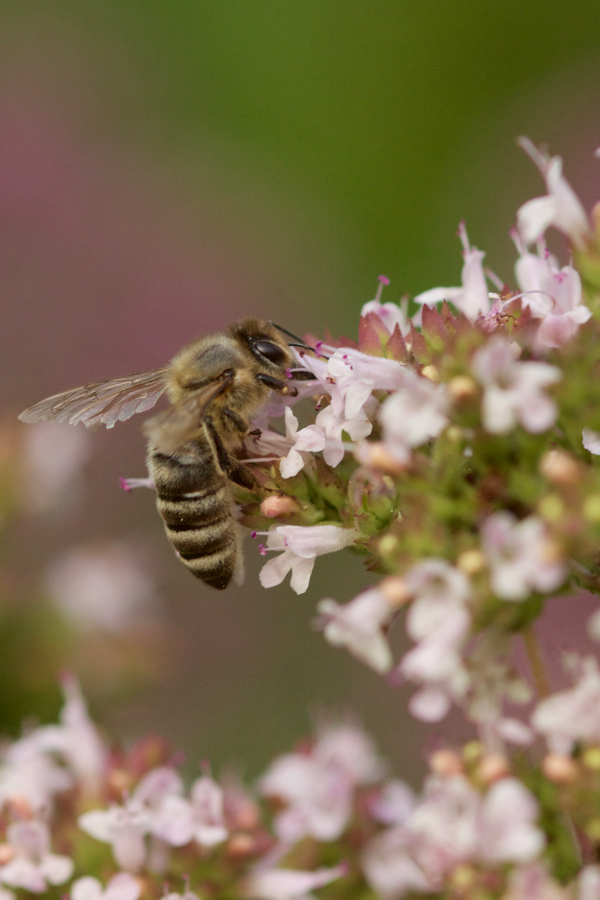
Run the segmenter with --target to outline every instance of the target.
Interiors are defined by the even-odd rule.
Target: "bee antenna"
[[[294,346],[302,348],[302,349],[311,350],[314,352],[314,348],[311,347],[304,342],[303,342],[301,338],[296,335],[288,330],[280,326],[273,322],[269,323],[278,330],[289,337],[293,338],[295,343],[288,342],[288,346]]]

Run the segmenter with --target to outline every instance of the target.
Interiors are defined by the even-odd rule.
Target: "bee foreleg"
[[[296,388],[290,388],[287,383],[269,375],[264,373],[259,373],[255,377],[268,387],[278,392],[292,396],[297,396],[298,392]]]

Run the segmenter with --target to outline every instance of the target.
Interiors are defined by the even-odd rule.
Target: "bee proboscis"
[[[165,391],[171,404],[143,425],[148,441],[147,468],[156,489],[157,505],[167,536],[181,559],[194,575],[217,589],[225,589],[242,564],[239,527],[234,516],[230,482],[252,491],[258,485],[252,472],[233,455],[271,390],[284,394],[298,393],[290,384],[290,370],[296,361],[281,328],[265,320],[248,318],[230,327],[228,331],[199,338],[182,349],[166,367],[138,375],[85,385],[47,398],[24,411],[18,418],[25,422],[52,421],[112,428],[115,423],[152,408]]]

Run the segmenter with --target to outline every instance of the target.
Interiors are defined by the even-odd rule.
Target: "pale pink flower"
[[[183,791],[183,782],[171,766],[159,766],[149,771],[141,780],[128,800],[127,806],[130,811],[136,811],[142,816],[147,816],[149,832],[171,846],[181,846],[191,841],[190,824],[191,815],[190,804],[181,795]]]
[[[328,360],[325,384],[331,396],[331,404],[335,414],[339,415],[343,412],[345,418],[349,420],[354,418],[364,406],[374,390],[396,391],[405,384],[406,375],[410,370],[403,364],[392,359],[372,356],[350,348],[338,348]]]
[[[464,223],[460,222],[459,235],[463,245],[463,253],[464,263],[462,271],[462,287],[436,288],[425,291],[414,298],[415,302],[424,305],[433,305],[444,300],[451,301],[472,323],[481,315],[487,315],[490,310],[490,303],[482,261],[485,253],[470,245]]]
[[[391,335],[397,325],[403,337],[410,333],[410,322],[404,309],[396,303],[388,303],[382,304],[377,298],[364,304],[361,310],[361,316],[365,316],[371,313],[375,314],[383,323],[386,327]]]
[[[14,822],[7,827],[6,838],[14,854],[11,860],[0,868],[0,880],[11,887],[19,887],[37,893],[42,893],[51,885],[60,885],[69,879],[73,871],[73,862],[69,857],[51,853],[49,829],[46,824],[35,820]]]
[[[70,891],[71,900],[138,900],[141,890],[140,884],[136,878],[128,873],[117,873],[108,880],[105,890],[96,878],[89,876],[82,877],[73,882]]]
[[[368,784],[382,776],[383,768],[372,741],[364,731],[348,722],[330,725],[322,730],[310,753],[288,753],[275,760],[260,781],[260,790],[264,795],[277,797],[288,805],[275,816],[275,833],[284,844],[290,845],[308,835],[324,841],[335,840],[344,832],[351,813],[354,790],[357,785]]]
[[[600,455],[600,432],[595,431],[588,427],[584,427],[582,434],[582,441],[584,448],[594,455]]]
[[[323,841],[336,840],[344,831],[352,811],[353,785],[346,772],[336,765],[323,763],[312,755],[292,753],[280,757],[273,762],[260,782],[261,792],[267,796],[274,796],[286,802],[287,807],[276,815],[274,823],[275,834],[285,845],[291,845],[308,835]]]
[[[210,776],[205,775],[195,781],[191,790],[191,800],[193,832],[193,839],[202,846],[210,847],[222,842],[228,837],[228,831],[225,825],[223,803],[223,791]]]
[[[160,900],[202,900],[199,896],[188,888],[183,893],[171,892],[164,893]]]
[[[344,457],[345,451],[344,443],[342,439],[342,432],[346,432],[353,441],[360,441],[371,433],[373,426],[364,409],[360,409],[356,415],[351,418],[346,418],[343,409],[337,415],[331,405],[321,410],[318,414],[315,421],[315,427],[319,428],[324,434],[326,439],[323,456],[327,464],[332,467],[336,467]]]
[[[83,630],[100,629],[115,633],[123,632],[147,620],[157,600],[154,584],[134,547],[125,541],[117,541],[103,546],[84,546],[69,551],[53,563],[47,575],[47,585],[49,592],[57,607],[75,624]]]
[[[262,569],[260,575],[261,584],[266,588],[281,584],[288,572],[292,571],[291,586],[297,594],[304,593],[307,589],[316,558],[321,555],[337,551],[351,545],[357,537],[357,532],[334,525],[294,526],[277,526],[268,533],[267,549],[284,551],[280,555],[268,561]]]
[[[506,701],[515,704],[523,704],[531,700],[531,689],[514,668],[511,658],[513,647],[510,635],[498,629],[486,629],[469,648],[469,667],[470,683],[466,701],[463,706],[470,719],[477,724],[480,737],[487,753],[504,753],[504,740],[521,746],[531,743],[533,735],[528,726],[516,719],[504,717],[504,705]]]
[[[384,783],[379,794],[369,801],[369,812],[376,821],[386,825],[400,825],[404,823],[416,807],[416,800],[414,792],[404,781],[394,778]]]
[[[74,783],[72,775],[42,750],[37,733],[35,732],[14,743],[6,750],[0,770],[0,804],[13,799],[24,799],[35,814],[47,811],[55,794],[70,789]]]
[[[68,675],[63,678],[63,690],[66,702],[60,713],[61,725],[45,726],[36,730],[31,737],[35,736],[41,749],[46,752],[59,754],[76,777],[78,784],[88,793],[94,793],[99,789],[104,772],[107,758],[107,749],[101,739],[96,727],[90,718],[78,683],[73,676]]]
[[[400,900],[405,894],[414,892],[429,893],[432,889],[432,884],[423,871],[411,857],[406,831],[401,827],[394,827],[379,834],[369,842],[362,853],[361,864],[367,881],[370,886],[382,900]]]
[[[560,380],[561,372],[557,367],[539,362],[518,362],[515,353],[515,346],[501,336],[494,336],[473,357],[473,371],[484,387],[482,414],[484,428],[492,434],[507,434],[519,423],[530,433],[541,433],[551,427],[556,420],[558,411],[554,400],[542,393],[542,389]]]
[[[406,626],[408,634],[419,643],[402,658],[399,671],[408,679],[424,686],[411,700],[410,709],[415,716],[426,721],[437,721],[447,713],[452,699],[462,698],[468,683],[468,676],[462,660],[461,652],[471,627],[471,618],[466,605],[470,592],[470,585],[465,575],[443,559],[427,559],[413,567],[405,574],[405,581],[415,597],[407,613]]]
[[[6,888],[0,886],[0,900],[15,900],[15,896],[14,892]]]
[[[343,863],[331,868],[321,868],[311,872],[305,871],[281,868],[262,868],[257,866],[254,870],[242,883],[240,890],[241,896],[253,900],[301,900],[312,897],[311,891],[330,883],[346,874],[347,868]]]
[[[407,315],[407,299],[403,300],[401,305],[393,303],[381,304],[380,300],[384,286],[389,285],[389,280],[384,276],[378,276],[379,285],[374,299],[363,305],[361,312],[361,317],[365,316],[371,313],[375,314],[384,324],[391,335],[397,326],[403,336],[410,334],[410,321]],[[417,325],[417,322],[413,316],[413,324]],[[419,312],[419,326],[420,324],[420,310]]]
[[[586,865],[580,872],[577,881],[577,900],[600,900],[600,865]]]
[[[562,174],[562,160],[560,156],[549,157],[536,148],[529,139],[524,137],[519,140],[520,145],[538,167],[546,183],[547,195],[530,200],[520,207],[517,213],[518,230],[525,244],[530,244],[538,240],[544,233],[548,227],[553,226],[565,234],[574,245],[581,249],[591,237],[591,231],[585,210],[571,187]]]
[[[82,490],[81,469],[90,456],[90,436],[85,430],[72,428],[56,423],[39,422],[25,429],[23,439],[23,483],[22,494],[24,503],[28,511],[37,514],[46,513],[55,506],[69,504]]]
[[[570,753],[577,741],[595,745],[600,743],[600,673],[597,662],[593,657],[586,657],[580,661],[578,682],[571,689],[558,692],[539,702],[532,716],[531,723],[536,730],[545,736],[551,750],[561,753]]]
[[[480,794],[463,775],[446,778],[433,777],[428,780],[424,799],[408,819],[404,826],[412,856],[435,885],[460,862],[481,862],[493,865],[508,863],[527,863],[539,856],[545,845],[544,833],[535,825],[539,812],[537,802],[531,793],[516,778],[504,778],[492,785],[484,795]]]
[[[423,637],[415,647],[406,653],[400,664],[399,670],[407,678],[424,686],[411,699],[409,707],[413,715],[424,721],[437,721],[444,717],[449,710],[452,699],[461,700],[468,686],[469,680],[462,658],[461,652],[470,630],[471,622],[470,617],[466,609],[450,606],[445,613],[440,609],[440,618],[435,629],[427,637]]]
[[[491,585],[495,594],[503,599],[514,601],[523,600],[534,590],[547,593],[559,587],[565,579],[566,571],[564,562],[556,557],[555,545],[549,540],[543,520],[531,516],[519,522],[513,514],[505,510],[495,513],[486,519],[481,528],[483,549],[491,570]]]
[[[346,604],[342,605],[329,598],[321,600],[317,606],[320,617],[317,621],[317,627],[321,628],[327,641],[334,646],[345,646],[355,657],[381,673],[389,671],[394,660],[384,630],[393,617],[394,612],[380,590],[373,588],[360,594],[353,600]]]
[[[406,840],[412,857],[430,880],[430,889],[441,886],[442,879],[459,863],[474,859],[477,853],[478,839],[478,818],[481,796],[464,776],[458,775],[448,778],[433,777],[428,779],[423,799],[404,825]]]
[[[131,807],[138,807],[149,813],[151,834],[172,846],[182,846],[194,840],[202,846],[211,847],[225,840],[229,834],[224,822],[223,803],[223,792],[210,776],[201,776],[192,786],[190,800],[181,797],[182,783],[177,774],[168,767],[159,767],[148,774],[140,783],[130,802]],[[153,781],[148,782],[149,776]]]
[[[145,835],[150,832],[152,825],[152,814],[135,805],[118,806],[114,804],[105,810],[92,810],[79,817],[79,827],[96,839],[110,844],[117,865],[124,870],[134,873],[140,870],[146,859]]]
[[[410,455],[410,448],[416,447],[439,435],[448,423],[447,413],[449,405],[447,391],[444,385],[437,385],[425,378],[409,373],[404,387],[393,394],[384,402],[379,413],[379,419],[383,427],[383,435],[386,446],[392,456],[401,462],[406,462]]]
[[[515,863],[527,863],[539,856],[545,845],[544,833],[535,825],[539,814],[538,804],[534,797],[517,778],[503,778],[492,785],[482,799],[478,819],[478,858],[492,865],[510,862]]]
[[[343,771],[354,785],[365,785],[375,782],[384,775],[386,767],[377,753],[374,741],[359,725],[347,720],[335,723],[329,722],[319,729],[317,740],[312,751],[313,757],[324,766],[332,765]]]
[[[289,407],[285,409],[286,439],[293,445],[287,454],[280,460],[280,470],[282,477],[287,478],[295,476],[304,467],[304,460],[301,452],[317,452],[324,449],[326,441],[325,433],[316,425],[310,425],[298,431],[298,420]]]
[[[526,253],[519,258],[516,264],[516,278],[523,292],[522,303],[524,307],[528,307],[534,317],[543,319],[535,337],[539,344],[552,347],[560,347],[574,336],[579,326],[587,321],[592,315],[591,310],[582,303],[581,279],[577,271],[570,265],[559,269],[554,258],[548,253],[542,256]]]
[[[502,895],[501,900],[572,900],[572,894],[561,886],[549,876],[543,864],[538,864],[513,869],[508,876],[508,886],[506,892]],[[588,900],[580,896],[578,900]]]

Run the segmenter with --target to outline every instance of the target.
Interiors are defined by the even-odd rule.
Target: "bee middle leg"
[[[252,472],[244,465],[231,456],[228,450],[223,443],[211,420],[207,417],[204,421],[204,424],[209,436],[216,458],[221,469],[227,478],[239,486],[248,490],[255,490],[258,484]],[[244,423],[244,433],[246,428]]]

